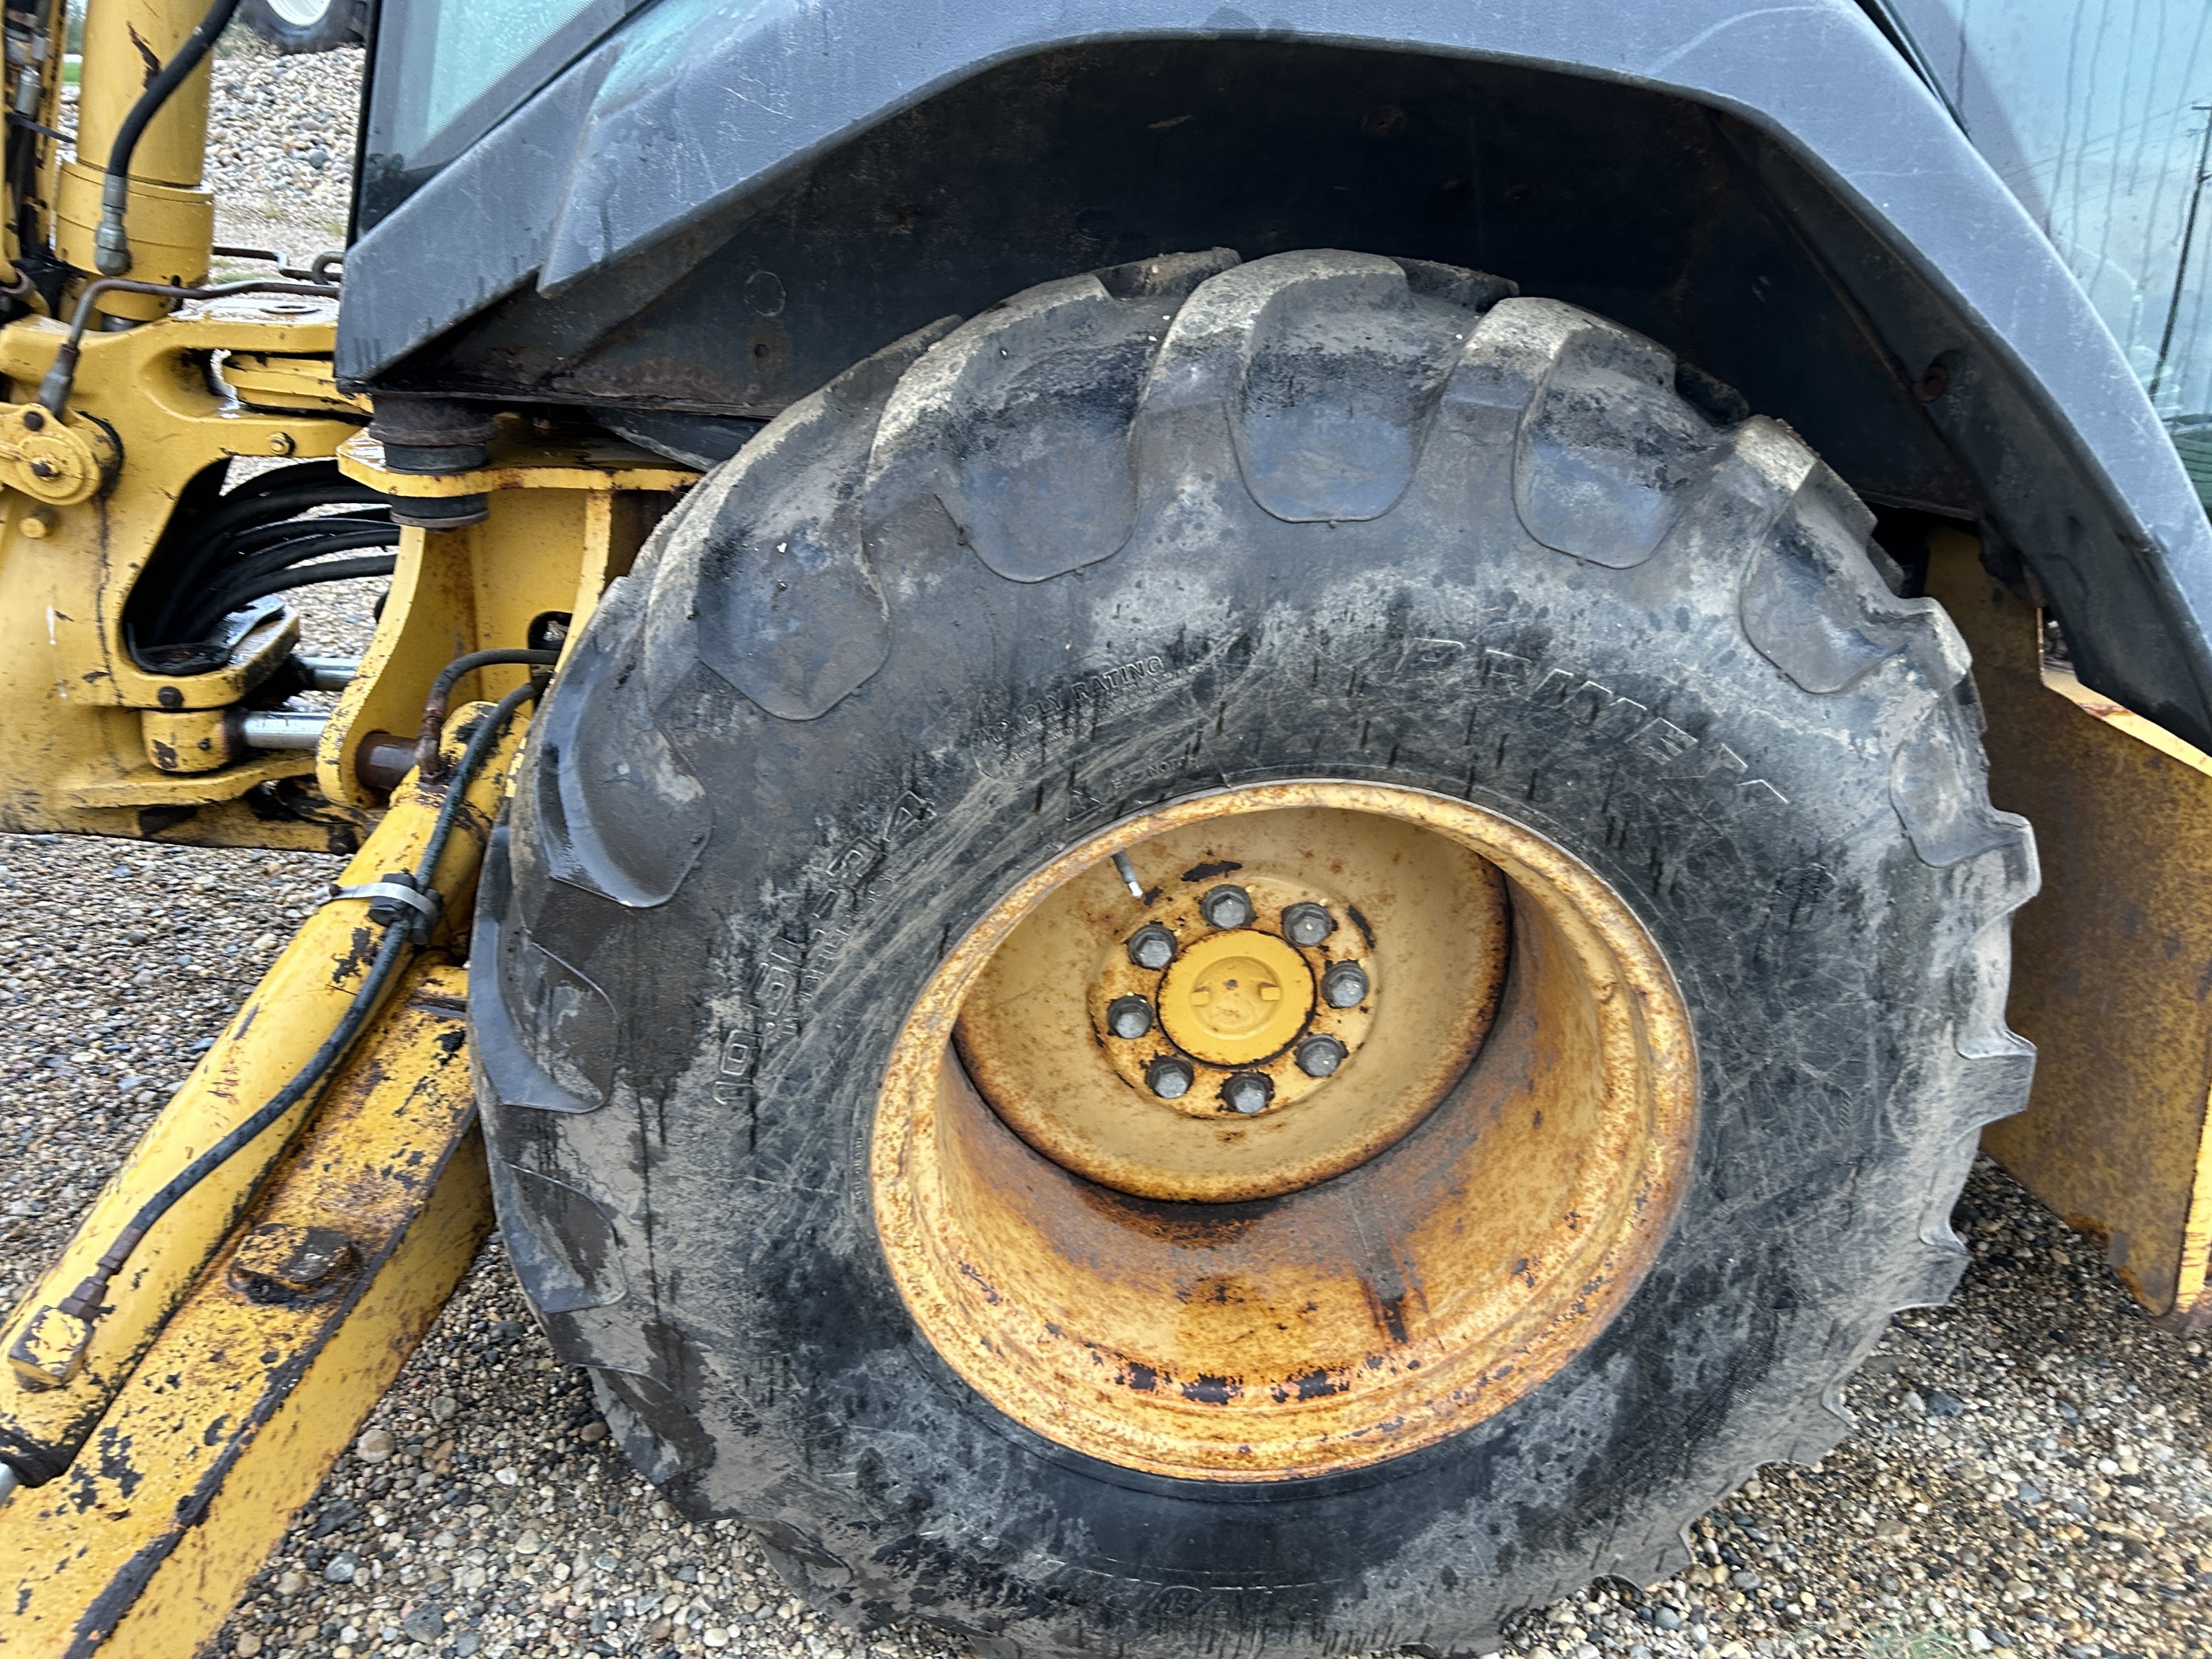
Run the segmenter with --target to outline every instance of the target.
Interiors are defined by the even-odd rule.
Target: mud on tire
[[[1793,434],[1623,328],[1476,273],[1363,254],[1314,251],[1243,263],[1216,252],[1068,278],[893,344],[790,410],[693,491],[590,623],[546,708],[479,916],[473,1006],[498,1205],[513,1258],[562,1355],[590,1367],[625,1448],[684,1507],[746,1518],[816,1604],[860,1624],[918,1615],[999,1653],[1458,1652],[1484,1644],[1503,1616],[1606,1573],[1647,1583],[1682,1559],[1680,1529],[1763,1461],[1819,1457],[1840,1435],[1839,1389],[1895,1308],[1944,1298],[1964,1259],[1947,1221],[1983,1123],[2022,1103],[2032,1055],[2002,1024],[2009,918],[2037,879],[2026,824],[1988,806],[1966,653],[1936,605],[1890,592],[1869,560],[1869,514]],[[1558,1376],[1443,1443],[1358,1472],[1250,1484],[1166,1480],[1088,1461],[1012,1423],[970,1392],[918,1334],[888,1276],[869,1211],[868,1134],[888,1047],[946,944],[1054,852],[1139,809],[1232,782],[1314,776],[1390,781],[1475,801],[1547,835],[1608,879],[1666,954],[1694,1024],[1700,1076],[1696,1152],[1672,1231],[1627,1305]]]

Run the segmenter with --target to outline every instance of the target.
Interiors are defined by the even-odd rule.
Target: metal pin
[[[1140,899],[1144,896],[1144,890],[1137,877],[1132,863],[1126,853],[1118,851],[1112,854],[1112,861],[1132,896]]]

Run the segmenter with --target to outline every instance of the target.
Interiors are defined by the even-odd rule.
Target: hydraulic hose
[[[397,538],[397,529],[387,527],[381,532],[359,531],[324,538],[289,550],[290,560],[268,568],[240,572],[228,577],[185,620],[182,631],[192,639],[211,631],[222,617],[266,595],[319,583],[391,575],[397,563],[393,554],[303,564],[301,561],[362,546],[387,545]]]
[[[437,677],[428,696],[416,750],[418,772],[425,780],[440,776],[442,732],[452,690],[460,678],[483,667],[499,665],[525,665],[551,668],[558,663],[558,651],[529,648],[495,648],[467,653],[453,660]]]
[[[125,227],[130,161],[144,130],[176,90],[204,58],[231,20],[240,0],[216,0],[174,56],[150,80],[118,130],[109,150],[103,187],[101,219],[95,235],[95,263],[101,276],[119,277],[131,269],[131,257]]]
[[[372,1017],[418,929],[418,911],[395,906],[380,922],[385,931],[369,969],[329,1037],[275,1095],[179,1172],[143,1204],[72,1293],[58,1304],[59,1310],[91,1324],[98,1319],[108,1285],[143,1237],[177,1202],[229,1158],[236,1155],[319,1085],[346,1054]],[[434,892],[429,884],[465,802],[467,785],[495,746],[518,707],[540,695],[540,685],[534,680],[507,694],[477,723],[460,758],[415,867],[404,884],[425,895]]]

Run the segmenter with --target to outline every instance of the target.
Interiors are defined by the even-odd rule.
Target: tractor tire
[[[365,43],[368,37],[370,0],[244,0],[235,16],[240,23],[279,55],[319,53]]]
[[[1468,270],[1357,253],[1214,252],[1056,281],[893,343],[790,410],[690,492],[589,621],[540,716],[478,907],[471,1009],[501,1237],[560,1356],[587,1368],[626,1451],[688,1513],[742,1517],[805,1597],[855,1627],[917,1617],[998,1656],[1487,1651],[1504,1618],[1606,1575],[1649,1583],[1684,1561],[1683,1528],[1765,1462],[1818,1460],[1843,1434],[1842,1389],[1896,1309],[1942,1302],[1966,1259],[1948,1221],[1984,1124],[2023,1105],[2033,1056],[2004,1024],[2011,915],[2038,882],[2028,826],[1990,807],[1966,651],[1936,604],[1892,592],[1873,562],[1870,514],[1792,433],[1627,329]],[[1512,901],[1503,989],[1443,950],[1434,1002],[1480,1046],[1458,1085],[1360,1163],[1177,1201],[1175,1173],[1132,1173],[990,1093],[1018,1070],[965,1012],[957,1064],[943,1048],[956,963],[1000,961],[987,919],[1073,900],[1141,915],[1212,902],[1244,834],[1301,802],[1346,802],[1484,837]],[[1620,1074],[1664,1096],[1666,1052],[1680,1059],[1681,1111],[1638,1118],[1628,1152],[1570,1146],[1565,1165],[1644,1157],[1607,1261],[1555,1312],[1546,1358],[1427,1394],[1412,1352],[1488,1365],[1491,1349],[1443,1352],[1453,1298],[1539,1280],[1535,1247],[1416,1271],[1549,1176],[1524,1107],[1543,1065],[1477,1111],[1486,1067],[1551,1018],[1530,977],[1564,959],[1540,866],[1632,961],[1575,1008],[1647,1022]],[[1317,1243],[1310,1273],[1359,1278],[1369,1358],[1297,1372],[1297,1314],[1252,1315],[1239,1373],[1094,1344],[1091,1380],[1036,1357],[1147,1274],[1168,1349],[1267,1275],[1250,1242],[1304,1214],[1325,1242],[1355,1194],[1353,1267]],[[914,1168],[974,1133],[977,1248],[930,1279]],[[1431,896],[1310,860],[1299,878],[1353,895],[1312,965],[1393,948],[1379,905],[1412,928]],[[1334,1439],[1302,1430],[1381,1380],[1410,1407]],[[1274,1463],[1213,1429],[1218,1410],[1284,1437]],[[1375,1031],[1425,990],[1401,973],[1373,988]],[[884,1127],[919,1087],[942,1109],[902,1142]],[[1116,1040],[1101,1027],[1060,1050],[1072,1078]],[[1030,1317],[1023,1285],[1094,1284]],[[1228,850],[1179,870],[1157,854],[1212,836]],[[957,1334],[1020,1314],[1018,1340]],[[989,1209],[1043,1194],[1041,1224]],[[1083,1248],[1030,1248],[1061,1225]]]

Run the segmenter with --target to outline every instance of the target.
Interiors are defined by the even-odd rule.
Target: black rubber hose
[[[222,606],[213,613],[216,619],[238,610],[252,600],[273,593],[321,583],[391,575],[396,565],[396,556],[331,560],[328,562],[301,566],[279,570],[208,596],[207,607]]]
[[[337,531],[368,524],[391,525],[388,510],[380,511],[377,503],[314,502],[313,508],[342,507],[346,510],[308,517],[300,512],[281,516],[271,514],[243,521],[228,532],[223,547],[214,550],[237,556],[254,551],[287,538],[309,532],[324,526]]]
[[[228,495],[200,523],[191,527],[184,565],[222,556],[236,536],[269,528],[319,508],[343,506],[370,511],[389,508],[382,497],[348,480],[301,482],[240,501]]]
[[[465,801],[465,787],[506,727],[514,711],[524,702],[538,698],[544,687],[533,679],[506,694],[477,721],[453,771],[422,855],[415,870],[416,885],[427,890],[434,866]]]
[[[371,967],[337,1026],[304,1066],[264,1104],[227,1133],[145,1201],[99,1260],[93,1273],[59,1304],[61,1311],[89,1322],[96,1317],[107,1285],[148,1231],[183,1196],[268,1128],[319,1082],[359,1034],[401,960],[410,936],[404,925],[389,925]]]
[[[396,542],[401,529],[387,517],[347,513],[309,518],[295,518],[255,526],[238,532],[231,538],[227,550],[229,556],[219,573],[224,580],[252,562],[270,558],[292,544],[365,531],[380,533]]]
[[[118,130],[106,157],[101,219],[95,238],[95,264],[102,276],[118,277],[128,271],[132,262],[124,220],[128,201],[130,162],[147,125],[209,52],[230,21],[240,0],[216,0],[174,56],[151,78]]]
[[[332,1032],[277,1093],[180,1171],[143,1204],[100,1258],[92,1273],[58,1304],[60,1311],[91,1323],[98,1318],[107,1287],[143,1237],[181,1198],[266,1130],[320,1084],[349,1048],[374,1011],[404,953],[413,927],[411,916],[386,921],[376,956]],[[465,800],[465,789],[519,706],[540,692],[534,681],[508,694],[479,722],[460,758],[411,876],[418,890],[432,891],[430,882]]]
[[[440,775],[440,757],[444,722],[453,687],[465,676],[488,666],[505,665],[554,666],[560,655],[556,650],[518,647],[489,649],[467,653],[453,660],[438,675],[428,696],[416,745],[417,769],[425,779]]]
[[[193,642],[211,635],[225,616],[266,593],[323,580],[344,580],[349,577],[320,574],[331,567],[306,565],[303,562],[361,548],[392,545],[398,538],[398,526],[368,525],[328,533],[288,539],[222,571],[214,586],[202,592],[176,622],[173,642]],[[296,572],[303,580],[271,587],[264,585],[267,576],[288,571]],[[389,564],[383,572],[349,571],[349,575],[389,574]]]
[[[188,539],[178,555],[162,559],[163,599],[146,622],[150,635],[165,640],[177,638],[173,618],[193,605],[200,590],[218,576],[241,533],[254,534],[319,507],[349,504],[373,508],[385,505],[382,495],[342,477],[331,463],[311,463],[277,471],[250,481],[225,494],[201,522],[191,528]]]

